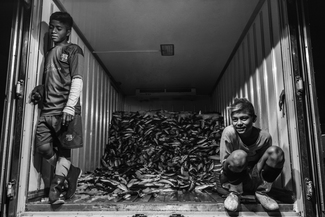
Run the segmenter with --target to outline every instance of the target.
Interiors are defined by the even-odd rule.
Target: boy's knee
[[[37,148],[36,149],[38,153],[42,155],[44,158],[49,159],[55,154],[55,153],[51,144],[49,143],[45,144],[44,144],[37,146]]]
[[[268,157],[267,161],[266,161],[269,166],[276,167],[283,166],[284,160],[284,153],[282,149],[280,147],[276,146],[272,146],[267,149],[266,153],[268,156]]]
[[[246,178],[247,172],[246,168],[247,164],[247,154],[245,151],[241,150],[236,150],[230,154],[226,160],[226,161],[223,167],[223,174],[226,178],[229,183],[236,185],[243,182]]]
[[[229,156],[226,161],[227,168],[234,172],[239,172],[243,171],[246,167],[247,163],[247,154],[245,151],[241,150],[234,150]]]

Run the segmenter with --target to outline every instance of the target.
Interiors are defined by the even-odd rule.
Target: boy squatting
[[[218,192],[223,193],[229,193],[224,202],[224,207],[230,211],[237,211],[240,203],[240,195],[244,192],[254,192],[257,199],[266,210],[277,210],[279,207],[276,201],[266,194],[271,190],[272,184],[281,172],[285,161],[283,151],[280,147],[272,145],[272,140],[271,136],[268,132],[253,126],[257,116],[256,115],[252,103],[244,98],[234,99],[234,102],[230,109],[232,125],[226,127],[222,133],[220,147],[220,159],[222,166],[220,177],[221,188],[217,188]]]
[[[70,160],[71,154],[71,149],[63,147],[59,139],[60,135],[64,132],[71,121],[75,118],[80,118],[81,111],[80,100],[80,96],[83,86],[83,51],[78,45],[70,43],[68,41],[73,23],[72,17],[67,12],[55,12],[50,17],[50,24],[49,29],[52,40],[55,46],[49,50],[46,56],[43,78],[43,84],[34,88],[31,95],[31,101],[41,105],[41,112],[36,131],[36,149],[55,169],[55,173],[50,185],[49,200],[50,204],[60,204],[65,202],[65,199],[70,199],[75,194],[78,179],[82,173],[81,169],[72,165]],[[68,184],[68,189],[64,188],[66,180]]]

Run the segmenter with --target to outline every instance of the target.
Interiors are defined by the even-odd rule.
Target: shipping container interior
[[[44,53],[51,45],[47,35],[49,17],[52,12],[64,10],[72,14],[75,19],[76,27],[72,30],[71,42],[79,45],[84,50],[84,67],[86,74],[84,81],[84,90],[81,97],[84,139],[85,143],[83,148],[73,150],[72,157],[72,163],[81,167],[84,172],[91,171],[101,167],[101,160],[105,152],[105,146],[109,141],[109,130],[113,114],[118,111],[133,112],[145,111],[192,112],[199,114],[218,113],[222,116],[224,125],[230,124],[228,113],[228,107],[236,97],[244,97],[249,99],[255,106],[257,117],[256,126],[270,132],[274,144],[279,146],[284,150],[286,159],[283,171],[274,185],[274,189],[287,193],[285,200],[281,202],[283,211],[297,210],[296,204],[301,196],[297,186],[299,169],[299,159],[294,158],[297,152],[296,147],[290,145],[295,141],[290,135],[293,129],[288,118],[286,106],[279,108],[279,101],[281,94],[285,88],[285,76],[284,61],[286,57],[282,52],[288,48],[287,39],[284,35],[284,22],[282,1],[267,0],[263,1],[250,1],[251,13],[236,37],[231,49],[225,57],[222,68],[218,73],[218,77],[212,81],[213,90],[211,94],[206,94],[183,97],[176,96],[162,97],[151,92],[152,98],[124,94],[123,87],[116,82],[111,70],[106,70],[114,61],[107,61],[103,54],[95,54],[92,43],[95,39],[86,37],[86,31],[92,31],[94,35],[99,34],[99,30],[93,29],[96,25],[81,23],[80,16],[95,16],[95,14],[84,14],[82,1],[77,4],[72,1],[59,1],[43,0],[40,8],[41,16],[33,21],[35,27],[39,28],[39,38],[31,39],[37,41],[37,71],[41,72],[44,62]],[[32,210],[47,211],[52,208],[37,206],[45,202],[39,202],[39,198],[43,198],[45,190],[49,188],[49,181],[51,177],[52,169],[33,149],[33,145],[30,144],[32,156],[29,164],[28,187],[28,209]],[[30,75],[35,78],[37,84],[41,79],[41,73],[34,73]],[[125,77],[123,82],[127,83],[127,71],[120,74]],[[150,57],[140,63],[144,65],[150,63]],[[112,1],[112,5],[119,6],[126,4],[125,2],[120,5],[116,1]],[[222,203],[223,199],[220,197],[213,202]],[[175,81],[183,79],[175,75]],[[124,205],[121,209],[133,209]],[[206,58],[218,60],[211,55]],[[94,206],[89,206],[84,209],[94,209]],[[79,202],[75,200],[69,204],[75,204]],[[118,64],[124,65],[121,59]],[[93,1],[94,7],[98,1]],[[156,69],[158,74],[162,71]],[[164,209],[162,204],[159,209]],[[196,61],[194,55],[192,61]],[[105,209],[110,210],[106,205]],[[73,209],[72,205],[68,209]],[[180,90],[178,94],[182,95]]]

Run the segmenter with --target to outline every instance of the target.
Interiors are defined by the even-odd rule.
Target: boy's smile
[[[246,112],[238,112],[233,114],[232,115],[232,124],[236,130],[239,135],[244,138],[247,138],[251,134],[254,122],[253,117]]]
[[[59,21],[55,20],[53,20],[50,22],[49,31],[50,29],[51,38],[56,45],[59,44],[63,44],[67,43],[67,39],[70,34],[71,30],[69,29],[63,24]]]

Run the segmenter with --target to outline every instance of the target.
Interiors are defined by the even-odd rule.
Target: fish
[[[220,140],[223,129],[223,117],[218,114],[198,114],[194,112],[173,112],[162,110],[156,110],[154,111],[147,111],[133,112],[117,111],[113,113],[108,132],[108,142],[105,146],[105,150],[101,158],[100,163],[101,167],[90,173],[82,176],[78,181],[80,185],[80,191],[86,191],[93,188],[101,191],[105,191],[111,195],[127,200],[131,197],[126,194],[133,194],[130,189],[135,190],[138,197],[148,194],[158,194],[170,190],[191,191],[195,190],[199,191],[204,189],[213,184],[216,171],[220,173],[220,167],[214,165],[219,165]],[[142,190],[149,188],[161,189],[159,191],[147,190],[148,192]]]
[[[207,188],[216,186],[213,184],[204,184],[202,185],[195,186],[195,190],[200,190],[200,191]]]

